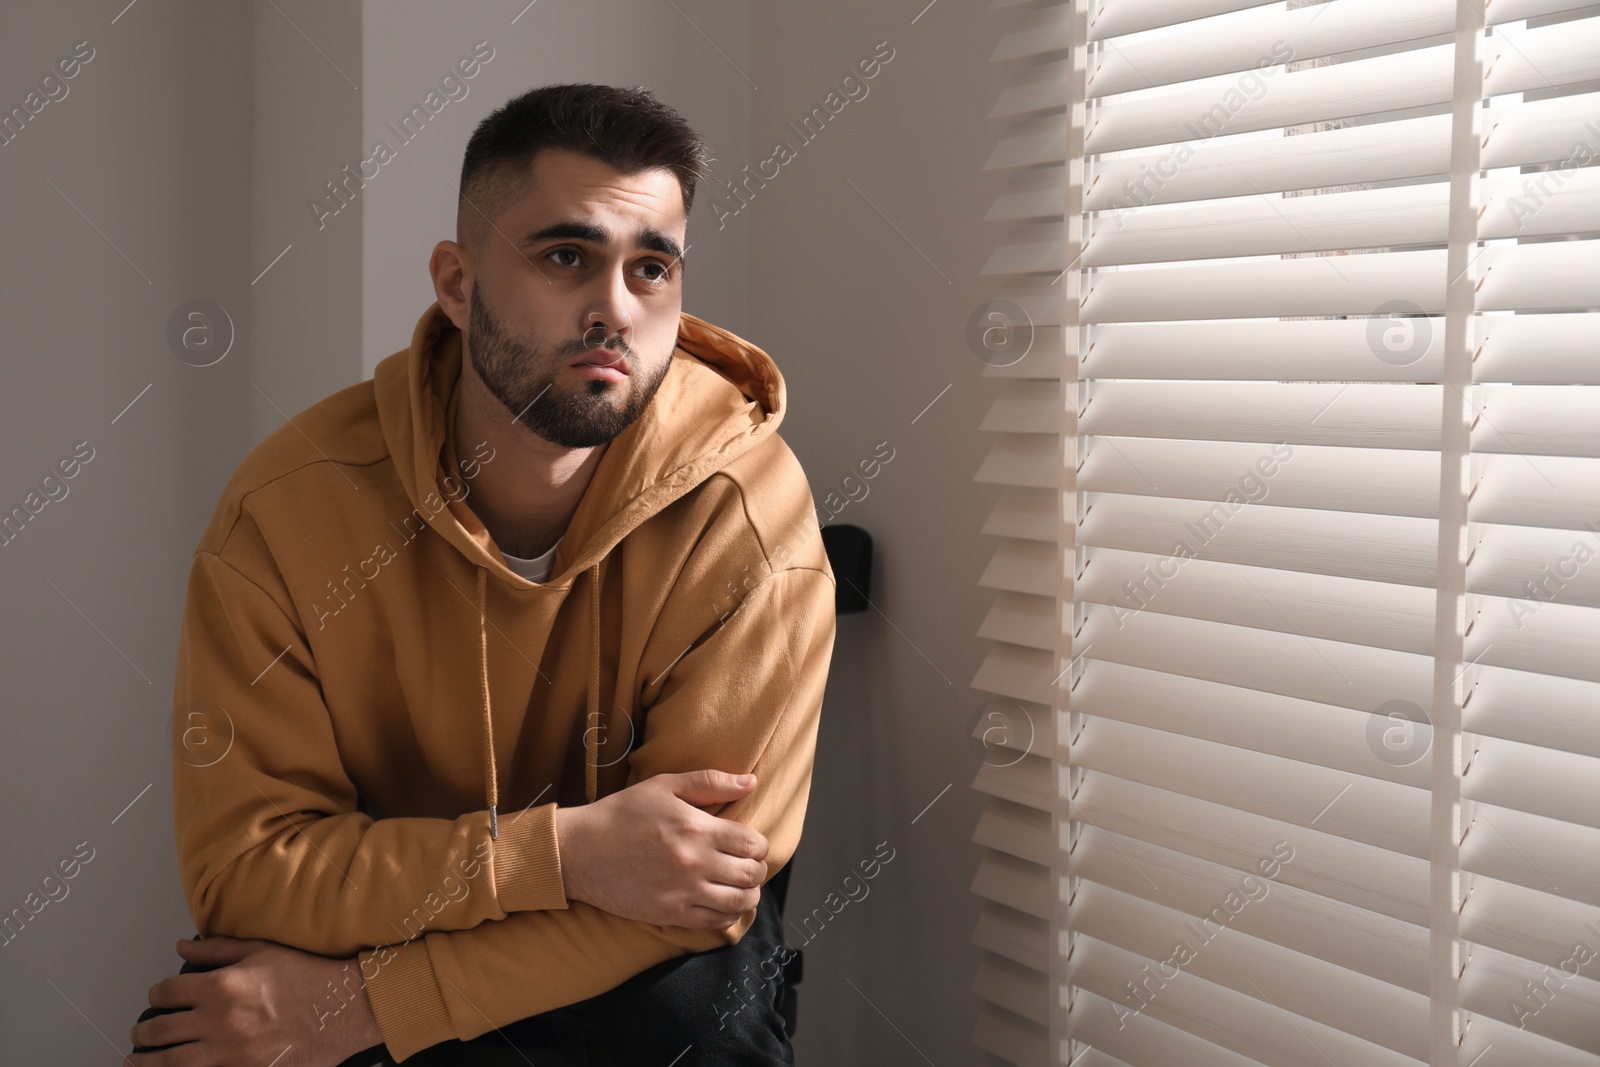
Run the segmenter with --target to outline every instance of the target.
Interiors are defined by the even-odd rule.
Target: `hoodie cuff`
[[[362,974],[367,973],[369,957],[377,973],[364,981],[368,1000],[390,1056],[398,1063],[424,1049],[457,1037],[424,941],[412,941],[399,947],[387,964],[379,962],[380,949],[363,952],[359,957]]]
[[[494,887],[500,907],[507,912],[567,909],[570,905],[565,893],[555,820],[557,804],[552,803],[524,811],[511,820],[502,820],[493,855]]]

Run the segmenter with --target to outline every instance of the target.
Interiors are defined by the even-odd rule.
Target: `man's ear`
[[[446,239],[439,242],[432,251],[429,262],[429,269],[436,295],[442,309],[456,327],[465,332],[469,318],[468,293],[473,282],[474,266],[471,251],[451,240]]]

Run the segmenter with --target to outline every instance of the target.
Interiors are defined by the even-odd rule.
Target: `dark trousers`
[[[793,1067],[795,1061],[784,1018],[786,984],[783,964],[791,954],[784,945],[780,911],[788,874],[787,867],[764,887],[754,924],[737,944],[668,960],[589,1000],[513,1022],[469,1041],[448,1040],[409,1057],[404,1067],[525,1067],[531,1059],[539,1067],[726,1067],[749,1065]],[[380,1044],[345,1060],[339,1067],[397,1067]],[[147,1008],[140,1021],[177,1009]],[[180,974],[214,969],[185,962]],[[155,1052],[159,1047],[134,1047],[133,1052]]]

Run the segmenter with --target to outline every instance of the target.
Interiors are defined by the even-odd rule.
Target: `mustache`
[[[490,358],[505,359],[528,368],[540,359],[539,345],[521,337],[501,331],[499,322],[486,314],[482,314],[483,321],[477,321],[481,304],[474,303],[474,327],[469,344],[473,345],[475,353]],[[624,339],[612,334],[600,344],[590,344],[581,336],[575,340],[560,343],[553,348],[556,356],[563,364],[602,350],[611,354],[611,362],[617,362],[618,355],[634,365],[638,362],[635,349]],[[542,358],[549,358],[550,354],[547,349]]]
[[[600,351],[606,351],[632,361],[635,354],[632,348],[625,342],[614,339],[609,339],[604,343],[594,346],[581,340],[577,342],[563,355],[564,359],[576,358]]]
[[[604,347],[629,351],[629,345],[618,335],[603,335],[601,342],[593,342],[589,339],[597,329],[603,330],[603,328],[596,326],[585,332],[576,343],[579,347],[580,352],[592,348]]]

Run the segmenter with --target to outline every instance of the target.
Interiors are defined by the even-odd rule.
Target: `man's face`
[[[680,186],[670,171],[661,168],[626,177],[594,158],[560,150],[546,150],[536,155],[524,194],[501,210],[477,252],[470,290],[465,350],[480,378],[513,418],[543,438],[565,448],[593,447],[613,440],[643,412],[667,372],[675,345],[681,307],[681,254],[686,223]],[[616,364],[611,373],[572,365],[583,359]]]

